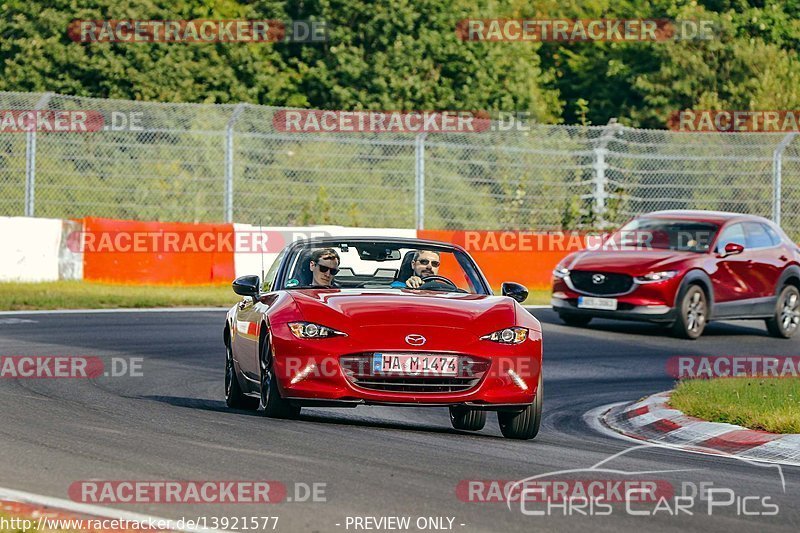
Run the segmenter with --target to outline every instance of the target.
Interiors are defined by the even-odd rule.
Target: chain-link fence
[[[423,227],[431,229],[560,229],[603,228],[618,224],[634,214],[661,209],[709,209],[744,212],[777,218],[794,238],[800,237],[800,144],[787,134],[678,133],[669,131],[632,129],[613,124],[592,127],[525,125],[506,131],[491,130],[478,133],[292,133],[276,130],[272,120],[279,108],[244,105],[163,104],[26,93],[0,93],[0,110],[85,110],[101,112],[106,120],[106,129],[81,134],[44,132],[0,133],[0,215],[75,218],[86,216],[172,221],[234,221],[275,225],[334,224],[381,227]]]

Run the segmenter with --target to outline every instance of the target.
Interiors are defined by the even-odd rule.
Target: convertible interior
[[[342,288],[386,288],[393,282],[397,280],[404,281],[412,275],[411,263],[414,256],[415,250],[408,250],[403,255],[399,268],[377,267],[370,274],[362,271],[357,274],[352,267],[342,266],[335,278],[335,283]],[[312,275],[310,269],[310,257],[314,250],[306,250],[300,256],[295,265],[292,277],[299,280],[301,286],[312,285]]]

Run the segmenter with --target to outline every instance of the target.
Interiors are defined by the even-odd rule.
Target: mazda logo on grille
[[[597,273],[592,275],[592,282],[595,284],[601,284],[605,282],[606,280],[606,275]]]
[[[410,334],[405,337],[405,341],[410,345],[415,346],[420,346],[426,343],[426,339],[424,336],[417,334]]]

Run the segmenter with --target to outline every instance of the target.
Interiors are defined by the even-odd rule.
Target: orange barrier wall
[[[84,259],[84,280],[142,284],[196,285],[205,284],[229,284],[234,277],[234,232],[232,224],[200,224],[130,221],[99,218],[84,218],[83,235],[70,235],[71,247],[81,247]],[[164,234],[171,234],[177,241],[165,246]],[[161,234],[161,240],[152,234]]]
[[[512,281],[520,283],[531,289],[550,289],[552,280],[552,271],[559,261],[571,253],[585,248],[585,235],[570,232],[546,234],[510,231],[417,230],[417,238],[449,242],[464,247],[476,261],[493,288],[498,289],[504,281]]]

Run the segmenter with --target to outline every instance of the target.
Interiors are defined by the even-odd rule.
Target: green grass
[[[113,308],[126,308],[214,306],[229,307],[240,299],[233,292],[228,284],[220,286],[190,286],[124,285],[86,282],[82,281],[60,281],[56,282],[28,283],[0,282],[0,310],[90,309]],[[549,290],[531,290],[525,305],[547,304],[551,300]]]
[[[530,289],[528,298],[526,300],[522,305],[547,305],[550,303],[551,299],[552,290],[548,288],[549,289]],[[499,289],[495,294],[500,294]]]
[[[221,286],[172,286],[122,285],[73,281],[59,281],[36,283],[0,283],[0,310],[9,310],[111,308],[175,307],[194,306],[232,306],[238,299],[228,284]]]
[[[800,378],[737,378],[702,379],[681,381],[673,393],[670,402],[673,407],[689,415],[715,422],[723,422],[775,433],[800,433]]]

